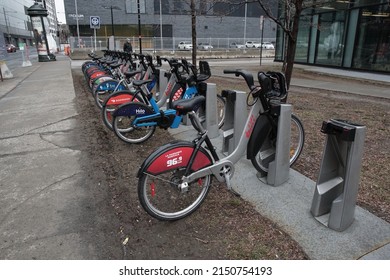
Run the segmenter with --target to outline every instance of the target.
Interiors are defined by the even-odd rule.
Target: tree
[[[279,0],[279,10],[282,13],[278,16],[273,14],[270,8],[272,2],[274,6],[275,1],[265,0],[253,0],[249,2],[258,2],[261,7],[269,18],[275,22],[283,31],[285,35],[284,56],[282,71],[285,73],[287,85],[289,87],[291,80],[295,58],[296,47],[297,41],[299,22],[302,13],[305,9],[314,8],[322,5],[334,3],[334,0]]]
[[[196,45],[197,47],[196,41],[197,43],[196,24],[196,11],[195,0],[191,0],[190,6],[191,12],[191,20],[192,38],[192,64],[195,65],[196,65],[197,49]]]

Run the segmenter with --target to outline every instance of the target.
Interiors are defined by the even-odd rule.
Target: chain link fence
[[[178,44],[183,41],[192,42],[192,38],[185,38],[175,37],[171,38],[151,37],[144,37],[141,39],[142,49],[145,50],[156,51],[161,50],[174,51],[178,50]],[[217,50],[241,47],[244,47],[246,42],[250,41],[260,43],[262,38],[197,38],[197,45],[206,43],[212,46],[213,50]],[[109,37],[97,37],[92,36],[88,37],[79,37],[80,39],[78,43],[78,37],[69,37],[69,45],[71,50],[82,48],[86,48],[92,50],[103,50],[109,48]],[[125,37],[114,37],[114,49],[119,51],[123,50],[123,46],[127,38]],[[129,37],[135,52],[140,49],[140,41],[138,37]],[[274,44],[276,38],[263,38],[263,42],[269,42]]]

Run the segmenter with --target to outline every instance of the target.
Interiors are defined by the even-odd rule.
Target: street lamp
[[[118,7],[116,6],[112,6],[113,5],[109,6],[103,6],[104,9],[110,9],[111,11],[111,20],[112,32],[112,36],[115,36],[114,28],[113,15],[113,10],[122,10]]]
[[[78,37],[77,45],[75,45],[79,47],[78,48],[82,47],[80,45],[80,37],[79,26],[79,22],[78,7],[77,0],[75,0],[75,6],[76,18],[77,34],[77,39]]]
[[[42,5],[35,2],[35,4],[27,9],[27,14],[30,16],[32,24],[34,36],[38,54],[38,61],[40,62],[53,61],[57,59],[54,54],[50,53],[47,37],[46,30],[47,25],[48,27],[47,19],[48,13],[46,9]]]
[[[247,1],[245,1],[245,7],[244,22],[244,45],[246,46],[245,40],[246,42],[246,37],[247,21]]]

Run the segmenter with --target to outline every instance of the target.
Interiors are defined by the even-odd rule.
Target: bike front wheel
[[[190,183],[184,188],[180,187],[181,179],[185,171],[184,166],[176,169],[172,169],[166,172],[155,176],[145,173],[140,176],[138,186],[138,194],[140,202],[142,206],[148,214],[159,220],[166,221],[174,221],[186,217],[195,211],[202,203],[206,197],[209,191],[211,182],[211,174]]]
[[[276,136],[270,134],[273,133],[270,131],[266,139],[257,154],[250,160],[258,172],[265,176],[268,172],[269,168],[269,163],[275,160],[276,146]],[[294,164],[299,157],[303,149],[305,137],[304,129],[302,124],[298,117],[293,114],[291,116],[290,155],[290,167]]]

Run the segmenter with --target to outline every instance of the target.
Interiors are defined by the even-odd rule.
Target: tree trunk
[[[295,59],[296,45],[298,32],[299,22],[300,17],[302,10],[302,1],[297,1],[295,13],[293,16],[292,30],[291,31],[289,35],[288,33],[287,40],[286,66],[285,73],[287,86],[289,89],[293,70],[293,68]]]
[[[196,40],[197,36],[196,31],[196,11],[195,0],[191,0],[190,8],[191,10],[191,14],[192,32],[192,63],[195,67],[197,65],[196,58],[197,55],[196,50],[197,50],[196,45]]]

